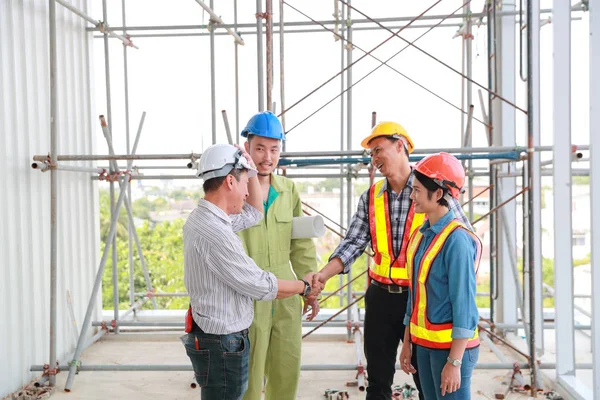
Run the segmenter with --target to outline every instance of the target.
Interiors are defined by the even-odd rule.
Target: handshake
[[[318,273],[312,272],[308,274],[303,278],[306,282],[308,282],[311,288],[310,294],[304,298],[304,302],[303,315],[306,315],[309,311],[310,306],[310,313],[307,317],[307,320],[310,321],[317,316],[320,310],[319,302],[317,298],[321,293],[324,288],[326,281],[323,276]]]
[[[326,281],[323,281],[320,274],[314,272],[310,272],[302,279],[308,282],[311,288],[310,293],[306,298],[310,300],[315,300],[321,293],[324,288]]]

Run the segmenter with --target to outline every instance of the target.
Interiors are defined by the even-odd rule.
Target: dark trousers
[[[407,307],[408,291],[401,293],[391,293],[380,287],[371,284],[368,288],[365,297],[364,347],[367,364],[368,383],[366,400],[392,400],[392,387],[396,364],[398,359],[398,346],[404,337],[405,327],[403,322]],[[418,374],[414,374],[413,378],[419,393],[419,399],[424,400]],[[413,346],[412,357],[412,365],[418,370],[415,346]]]
[[[240,332],[224,335],[205,334],[199,328],[181,337],[181,338],[193,367],[196,380],[201,389],[201,400],[241,400],[248,386],[248,370],[250,347],[247,330]]]

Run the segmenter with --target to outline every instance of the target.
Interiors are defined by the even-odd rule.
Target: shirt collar
[[[436,235],[440,233],[454,218],[455,220],[455,216],[454,211],[450,210],[432,226],[427,219],[420,229],[420,233],[425,233],[428,229]]]
[[[232,222],[231,219],[222,209],[211,202],[202,198],[203,199],[200,199],[198,203],[198,207],[202,208],[210,212],[225,222],[229,224],[233,223]]]
[[[410,188],[410,189],[412,193],[413,183],[414,174],[414,170],[411,166],[411,172],[407,181],[405,188],[407,187]],[[377,197],[380,197],[384,192],[388,190],[388,182],[387,178],[386,178],[383,183],[379,192],[378,194],[377,192]]]
[[[279,193],[284,192],[288,190],[285,186],[284,182],[281,176],[280,176],[273,173],[271,175],[271,183],[270,181],[271,186],[275,191]]]

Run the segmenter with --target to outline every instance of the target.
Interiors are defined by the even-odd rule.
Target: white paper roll
[[[323,236],[325,232],[325,227],[323,218],[319,215],[314,216],[310,216],[298,217],[293,218],[292,225],[292,239],[299,239],[314,238]]]

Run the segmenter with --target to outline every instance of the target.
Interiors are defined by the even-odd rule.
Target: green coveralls
[[[294,400],[296,396],[301,364],[301,348],[302,302],[300,296],[293,296],[286,299],[254,302],[254,319],[249,331],[251,345],[248,389],[243,400],[260,400],[263,387],[263,377],[266,377],[265,400]],[[292,180],[271,173],[271,189],[279,193],[258,225],[238,233],[244,244],[246,252],[263,270],[272,272],[277,278],[291,280],[302,278],[311,271],[316,271],[316,250],[312,239],[291,239],[292,225],[292,218],[302,216],[302,207],[300,197]]]

